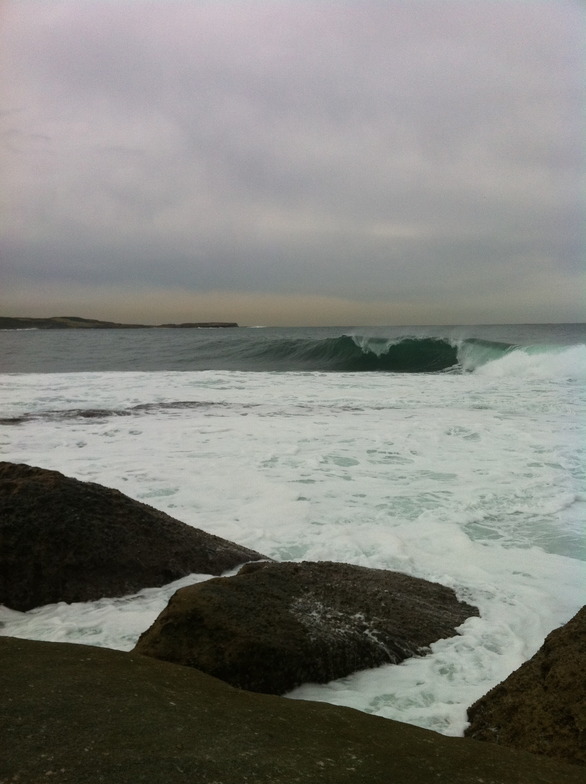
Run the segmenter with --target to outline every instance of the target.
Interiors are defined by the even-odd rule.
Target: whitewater
[[[115,488],[185,522],[280,560],[330,560],[398,571],[442,583],[479,608],[481,616],[468,619],[453,638],[436,642],[427,656],[357,673],[326,685],[305,684],[289,697],[325,701],[426,727],[452,736],[464,733],[467,707],[536,652],[549,632],[569,619],[586,601],[585,509],[586,347],[581,324],[564,340],[557,329],[539,329],[539,341],[525,339],[514,327],[448,335],[428,330],[231,330],[91,331],[1,333],[0,430],[2,459],[58,470],[69,476]],[[164,588],[147,588],[136,595],[68,605],[63,602],[22,613],[0,606],[0,634],[129,650],[179,586],[210,578],[193,574]]]

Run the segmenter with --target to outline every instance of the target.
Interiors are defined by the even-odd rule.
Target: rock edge
[[[432,642],[456,634],[456,630],[468,617],[478,615],[478,609],[459,600],[450,588],[401,573],[334,562],[247,563],[235,576],[213,579],[178,590],[151,627],[141,635],[134,651],[164,660],[194,667],[240,688],[271,694],[283,694],[304,683],[313,682],[325,683],[361,670],[390,663],[396,664],[410,657],[427,653]]]
[[[162,784],[407,784],[469,784],[483,780],[484,784],[582,784],[583,770],[529,754],[461,738],[449,738],[420,728],[333,705],[300,701],[240,691],[197,671],[133,654],[72,644],[35,642],[0,637],[0,689],[3,696],[0,712],[0,783],[34,784],[52,779],[60,784]]]
[[[470,724],[465,733],[466,737],[545,755],[573,764],[586,765],[586,607],[583,607],[568,623],[550,633],[537,653],[506,679],[473,704],[468,711]]]
[[[116,490],[94,483],[75,480],[58,472],[22,464],[0,462],[0,601],[13,609],[24,611],[49,603],[91,601],[107,596],[127,595],[147,587],[162,586],[191,573],[218,574],[252,560],[265,559],[261,554],[181,522]]]

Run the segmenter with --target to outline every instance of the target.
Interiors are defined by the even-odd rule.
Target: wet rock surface
[[[552,757],[569,763],[586,765],[586,606],[565,625],[551,632],[538,652],[518,669],[474,704],[468,711],[470,725],[464,734],[468,737]]]
[[[193,669],[127,653],[72,644],[37,642],[0,637],[0,738],[0,782],[26,784],[54,781],[64,784],[282,784],[467,784],[578,784],[583,782],[583,770],[533,755],[470,740],[445,737],[423,729],[341,707],[241,691]]]
[[[399,662],[409,657],[425,653],[432,642],[456,634],[456,628],[472,615],[478,615],[478,609],[459,601],[452,590],[438,584],[394,572],[330,562],[275,563],[259,562],[245,565],[234,577],[214,579],[178,590],[156,621],[140,638],[134,650],[149,656],[194,667],[240,688],[272,694],[282,694],[305,682],[326,682],[362,669]]]
[[[0,602],[13,609],[24,611],[47,603],[87,601],[107,596],[127,595],[146,587],[163,585],[191,573],[220,574],[245,562],[265,557],[258,553],[178,521],[168,515],[112,489],[67,477],[58,472],[21,464],[0,462]]]

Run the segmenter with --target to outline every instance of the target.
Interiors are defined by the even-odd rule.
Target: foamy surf
[[[484,341],[512,347],[504,349],[471,343],[470,353],[488,350],[471,370],[426,373],[169,371],[4,374],[0,389],[4,425],[0,429],[4,459],[56,469],[74,477],[114,487],[177,518],[281,560],[334,560],[399,571],[441,582],[480,608],[481,616],[463,623],[458,637],[437,642],[428,656],[354,675],[331,684],[302,686],[291,696],[327,700],[456,735],[463,733],[467,706],[535,652],[549,631],[568,620],[584,602],[586,582],[584,543],[586,394],[579,374],[584,346],[522,347],[513,339]],[[159,613],[178,584],[207,578],[197,574],[169,587],[143,590],[135,596],[75,605],[58,604],[23,613],[0,610],[1,633],[40,639],[74,641],[128,650]],[[122,336],[125,354],[131,344],[138,353],[142,338]],[[191,342],[181,335],[175,348],[183,356]],[[462,335],[444,338],[461,351]]]
[[[568,380],[584,380],[586,376],[586,346],[579,345],[568,347],[517,347],[508,351],[501,357],[473,366],[475,371],[487,376],[498,377],[517,377],[522,376],[533,379]]]

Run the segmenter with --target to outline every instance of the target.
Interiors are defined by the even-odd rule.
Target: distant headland
[[[158,325],[130,324],[89,319],[73,316],[64,316],[43,318],[21,317],[0,317],[0,329],[110,329],[167,328],[232,328],[240,326],[234,322],[203,322],[171,323]]]

